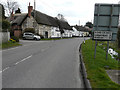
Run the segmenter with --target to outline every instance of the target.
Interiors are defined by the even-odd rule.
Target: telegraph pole
[[[79,21],[79,27],[80,25],[80,19]]]
[[[36,1],[34,0],[34,11],[36,8]]]

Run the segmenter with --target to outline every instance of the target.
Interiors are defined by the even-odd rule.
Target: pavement
[[[9,49],[7,50],[3,50],[2,55],[2,71],[0,71],[1,74],[2,72],[2,87],[5,88],[84,88],[84,86],[81,73],[79,71],[80,64],[79,55],[79,47],[81,43],[82,43],[84,39],[82,38],[72,38],[74,39],[69,39],[50,41],[31,41],[23,40],[19,41],[24,45],[18,47]]]
[[[106,71],[108,75],[111,79],[112,81],[120,85],[120,70],[106,70]]]

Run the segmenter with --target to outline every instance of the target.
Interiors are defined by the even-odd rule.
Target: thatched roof
[[[58,27],[61,29],[63,29],[72,30],[71,26],[67,23],[69,22],[59,20],[56,18],[45,14],[38,11],[33,11],[31,14],[35,19],[39,25],[40,24],[51,26]],[[29,14],[19,14],[14,16],[14,22],[13,20],[12,24],[22,25],[23,21],[25,20],[28,15]]]
[[[12,24],[16,24],[20,26],[20,24],[21,26],[24,20],[25,20],[28,15],[26,14],[15,14],[17,15],[14,15],[13,19],[14,17],[14,19],[12,23]]]

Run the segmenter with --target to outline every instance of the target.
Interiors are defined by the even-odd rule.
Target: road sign
[[[112,40],[112,32],[110,31],[94,31],[94,39],[97,40],[104,40],[109,41],[107,40]]]
[[[94,19],[94,23],[93,32],[96,31],[106,31],[104,32],[108,31],[112,32],[112,39],[107,38],[109,37],[109,35],[105,35],[106,37],[103,37],[104,35],[103,36],[101,35],[100,35],[96,37],[93,36],[93,39],[98,40],[96,39],[101,40],[111,40],[109,41],[114,40],[118,39],[117,38],[118,25],[119,19],[120,8],[120,4],[95,4]]]

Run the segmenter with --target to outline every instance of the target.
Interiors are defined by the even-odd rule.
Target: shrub
[[[7,32],[7,28],[8,30],[10,28],[10,24],[7,20],[3,20],[2,23],[2,30],[3,32]]]
[[[38,35],[42,38],[40,39],[44,39],[44,36],[42,35]]]
[[[16,41],[12,39],[10,39],[10,42],[15,43]]]
[[[19,38],[14,36],[12,36],[11,39],[16,40],[14,41],[19,42]]]
[[[25,31],[23,32],[28,32],[35,33],[35,29],[33,28],[27,28],[23,30]]]
[[[42,40],[43,38],[44,40],[44,36],[40,34],[36,33],[36,35],[40,36]]]

